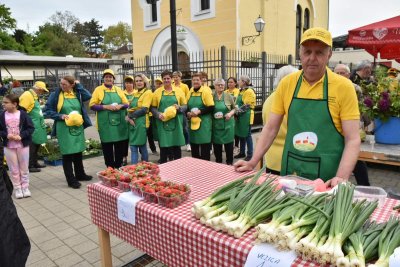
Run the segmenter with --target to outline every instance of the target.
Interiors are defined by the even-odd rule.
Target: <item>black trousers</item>
[[[226,164],[231,165],[233,164],[233,142],[225,144],[224,145],[226,157]],[[215,157],[217,163],[222,163],[222,144],[213,144]]]
[[[150,148],[152,152],[153,152],[157,151],[154,140],[153,136],[152,123],[153,123],[151,118],[150,121],[150,125],[148,129],[147,127],[147,137],[149,145]]]
[[[211,145],[210,143],[204,144],[195,144],[191,143],[191,154],[193,158],[197,158],[210,161],[210,155]]]
[[[240,138],[237,136],[235,136],[234,146],[237,147],[239,147]]]
[[[180,159],[182,156],[182,154],[180,146],[174,146],[170,147],[160,147],[160,163],[165,163],[169,160],[168,159],[171,161],[173,160]]]
[[[86,175],[84,169],[82,157],[82,152],[77,153],[64,155],[62,155],[63,165],[64,175],[65,173],[66,179],[68,184],[71,184],[77,181],[77,178],[82,178]]]
[[[128,156],[129,146],[129,139],[122,141],[124,142],[123,146],[125,150],[124,149],[124,153],[123,157],[127,157]]]
[[[40,147],[40,144],[37,144],[31,143],[29,147],[29,168],[35,168],[35,167],[38,163],[38,154],[37,154]]]
[[[368,171],[366,163],[363,161],[357,161],[357,162],[353,171],[356,181],[358,185],[366,186],[370,186],[368,174]]]
[[[122,140],[122,141],[101,143],[102,145],[102,149],[106,166],[109,167],[116,168],[120,168],[122,165],[124,154],[126,150],[126,140]]]

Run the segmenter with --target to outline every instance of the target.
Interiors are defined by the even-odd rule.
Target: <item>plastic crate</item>
[[[171,197],[159,196],[158,194],[158,203],[162,206],[166,207],[167,208],[174,208],[178,206],[184,202],[188,199],[191,191],[188,189],[189,190],[185,192],[181,195]]]
[[[115,179],[111,179],[102,175],[101,176],[99,171],[97,174],[98,179],[102,182],[102,184],[108,187],[117,187],[118,185],[118,181]]]
[[[117,181],[118,183],[118,187],[121,191],[126,192],[131,191],[130,183],[127,182]]]
[[[378,207],[382,207],[384,204],[387,197],[387,193],[383,188],[371,186],[356,186],[354,191],[353,200],[361,200],[365,199],[368,201],[373,201],[377,200],[378,202]]]

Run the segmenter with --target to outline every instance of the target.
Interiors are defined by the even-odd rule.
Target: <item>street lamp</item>
[[[132,42],[128,41],[128,43],[126,45],[127,49],[129,52],[130,53],[134,52],[133,51],[133,46]]]
[[[260,14],[259,16],[254,23],[255,28],[258,33],[258,35],[256,35],[246,36],[242,37],[242,45],[246,46],[254,43],[256,38],[261,35],[261,31],[262,32],[264,28],[266,23],[265,22],[261,17]]]

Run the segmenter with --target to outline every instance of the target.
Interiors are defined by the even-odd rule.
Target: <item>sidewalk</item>
[[[86,189],[87,184],[97,182],[96,173],[105,168],[103,156],[84,160],[85,171],[94,177],[93,181],[87,182],[82,182],[82,186],[79,190],[68,188],[61,166],[54,167],[48,166],[39,173],[34,173],[30,175],[32,197],[18,200],[14,198],[14,202],[17,208],[19,216],[30,238],[32,247],[27,266],[45,267],[50,266],[101,266],[98,242],[97,227],[91,222]],[[399,168],[385,167],[375,165],[369,169],[370,180],[373,185],[400,190]],[[111,241],[113,260],[113,266],[123,266],[144,254],[125,242],[111,235]],[[87,138],[98,138],[97,131],[93,126],[84,131]],[[161,262],[154,261],[148,264],[135,266],[163,266]],[[157,162],[158,156],[150,155],[150,161]],[[189,152],[183,151],[183,156],[190,156]],[[254,133],[253,138],[258,135]],[[215,160],[212,155],[211,159]]]

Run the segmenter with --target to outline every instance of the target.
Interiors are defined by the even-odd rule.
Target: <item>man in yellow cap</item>
[[[396,90],[399,86],[399,81],[397,77],[397,75],[399,71],[395,68],[389,68],[387,72],[387,77],[384,79],[389,82],[389,90],[391,91]]]
[[[288,127],[282,159],[281,175],[295,174],[313,180],[319,178],[323,179],[328,186],[334,186],[349,179],[357,160],[360,146],[359,125],[359,113],[356,93],[350,80],[334,73],[326,66],[332,54],[332,38],[330,33],[322,28],[311,28],[304,32],[300,44],[300,58],[303,70],[290,74],[281,80],[276,90],[276,97],[272,105],[269,121],[264,127],[257,144],[256,150],[250,161],[240,161],[235,164],[236,171],[252,170],[270,147],[278,131],[284,115],[288,116]]]
[[[49,92],[47,88],[45,83],[41,81],[36,81],[32,88],[22,94],[19,99],[20,99],[19,106],[25,110],[28,114],[32,120],[35,128],[35,130],[32,136],[32,142],[30,146],[29,165],[29,172],[40,172],[40,168],[47,167],[45,165],[38,163],[38,155],[37,155],[40,145],[46,143],[47,137],[46,126],[44,120],[43,114],[40,105],[39,100],[39,96],[45,93]]]

